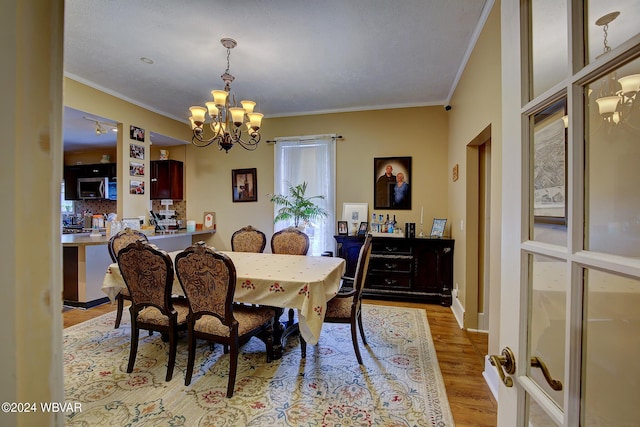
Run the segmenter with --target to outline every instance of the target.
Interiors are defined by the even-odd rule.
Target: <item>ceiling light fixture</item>
[[[92,118],[84,116],[83,118],[86,120],[91,121],[95,123],[95,134],[98,135],[103,135],[109,132],[107,130],[104,126],[110,127],[114,132],[117,132],[117,126],[114,124],[99,121],[99,120]]]
[[[627,119],[634,108],[640,89],[640,74],[632,74],[618,79],[615,72],[604,77],[601,82],[596,98],[599,113],[607,123],[614,126]],[[607,14],[596,20],[595,24],[603,28],[603,35],[604,51],[599,57],[611,51],[607,41],[609,24],[619,16],[620,12],[616,11]]]
[[[222,38],[221,43],[227,50],[227,68],[221,77],[225,84],[224,90],[212,90],[213,101],[206,102],[206,108],[199,106],[190,107],[191,115],[190,120],[193,133],[192,142],[195,146],[205,147],[217,142],[220,150],[227,152],[237,143],[247,150],[255,150],[260,140],[259,128],[264,114],[254,112],[256,102],[245,100],[241,100],[242,107],[238,107],[234,95],[230,96],[230,84],[236,78],[229,73],[229,66],[230,50],[236,46],[237,42],[230,38]],[[204,131],[205,117],[208,112],[211,120],[208,124],[214,135],[210,138],[205,138]],[[249,139],[243,140],[243,128]]]

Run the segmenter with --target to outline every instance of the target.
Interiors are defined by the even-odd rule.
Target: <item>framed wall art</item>
[[[386,209],[411,210],[411,157],[383,157],[381,158],[374,158],[374,209]]]
[[[129,193],[131,194],[135,194],[140,195],[145,194],[145,192],[144,181],[136,180],[130,180],[130,189]]]
[[[145,174],[144,164],[143,163],[135,162],[130,161],[130,176],[144,176]]]
[[[257,172],[256,168],[251,168],[249,169],[236,169],[232,170],[232,198],[233,202],[257,202]]]
[[[343,203],[342,220],[348,222],[348,235],[355,235],[357,231],[359,223],[368,220],[368,203]]]
[[[562,225],[566,225],[566,190],[565,186],[566,170],[566,130],[563,119],[565,112],[564,99],[550,107],[538,116],[534,117],[533,162],[532,168],[533,176],[533,207],[534,221],[540,223],[548,223]]]
[[[131,125],[130,128],[130,139],[136,140],[139,141],[144,141],[145,139],[145,130],[141,128]]]
[[[141,160],[144,160],[145,156],[145,147],[141,145],[131,143],[130,146],[130,158]]]

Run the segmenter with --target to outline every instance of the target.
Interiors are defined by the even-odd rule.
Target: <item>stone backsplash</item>
[[[80,215],[87,210],[94,214],[100,214],[104,213],[108,214],[113,212],[114,214],[117,210],[117,201],[113,200],[78,200],[74,202],[74,210],[76,215]]]

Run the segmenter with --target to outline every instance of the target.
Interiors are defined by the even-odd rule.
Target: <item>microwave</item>
[[[81,199],[110,199],[110,190],[114,186],[110,186],[108,177],[102,178],[79,178],[77,182],[78,196]]]

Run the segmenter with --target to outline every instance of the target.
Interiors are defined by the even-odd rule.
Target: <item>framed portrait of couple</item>
[[[379,158],[374,158],[374,209],[405,210],[411,210],[411,157],[383,157]]]

